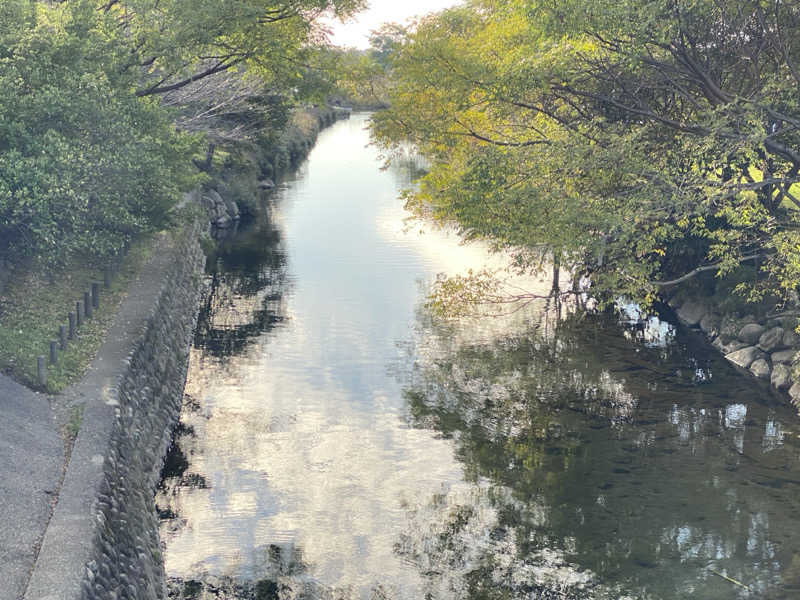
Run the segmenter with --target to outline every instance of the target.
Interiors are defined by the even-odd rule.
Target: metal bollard
[[[45,360],[45,356],[37,356],[37,371],[38,379],[40,386],[45,387],[47,384],[47,372]]]
[[[49,346],[49,352],[50,364],[54,365],[57,364],[58,340],[51,340]]]
[[[59,326],[59,347],[61,351],[66,350],[67,342],[67,327],[63,324]]]
[[[84,297],[83,301],[84,305],[84,316],[87,318],[91,318],[92,314],[92,304],[90,295],[89,291],[84,292]]]
[[[75,313],[70,312],[68,315],[68,337],[70,340],[75,338],[76,330],[76,322]]]
[[[81,326],[83,322],[83,306],[81,301],[77,301],[76,304],[76,311],[77,319],[76,323],[77,327]]]
[[[111,284],[111,267],[106,267],[104,270],[104,288],[109,289]]]
[[[99,309],[99,293],[100,295],[99,287],[99,283],[93,282],[91,286],[92,305],[94,309]]]

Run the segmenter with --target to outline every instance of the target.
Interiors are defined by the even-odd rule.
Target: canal
[[[323,132],[307,161],[269,200],[267,212],[221,246],[209,262],[211,293],[203,310],[191,358],[183,411],[157,496],[171,596],[183,599],[264,599],[414,600],[551,598],[666,599],[800,598],[800,428],[797,416],[764,386],[736,371],[694,334],[655,319],[559,314],[545,301],[504,316],[442,322],[425,307],[426,292],[439,273],[455,274],[504,264],[479,244],[462,245],[454,233],[407,220],[398,192],[409,184],[413,160],[385,169],[366,132],[367,116],[356,114]],[[550,282],[526,280],[527,289],[547,291]]]

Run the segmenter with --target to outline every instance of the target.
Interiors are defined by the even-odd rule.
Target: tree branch
[[[716,269],[724,261],[718,261],[711,264],[698,267],[678,278],[666,281],[653,281],[652,284],[658,287],[665,287],[672,286],[692,278],[702,272]],[[739,259],[739,263],[747,261],[754,260],[763,256],[761,253],[757,254],[745,256]]]
[[[169,92],[178,89],[212,75],[226,71],[230,68],[242,62],[248,58],[248,55],[243,55],[229,61],[223,61],[207,69],[175,83],[161,86],[157,85],[136,91],[134,95],[141,97]]]

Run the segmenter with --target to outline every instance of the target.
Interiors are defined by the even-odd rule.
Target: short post
[[[76,320],[75,313],[71,312],[68,315],[68,338],[71,340],[75,338],[76,330]]]
[[[93,282],[91,285],[92,305],[94,309],[99,309],[99,293],[100,295],[99,287],[99,283]]]
[[[83,301],[84,305],[84,316],[87,318],[91,318],[92,314],[92,304],[90,295],[89,291],[84,292],[84,297]]]
[[[80,300],[76,302],[76,316],[77,314],[76,326],[79,327],[83,324],[83,306]]]
[[[104,281],[103,281],[105,289],[109,289],[111,284],[111,267],[109,266],[104,269]]]
[[[58,340],[51,340],[49,346],[49,352],[50,364],[54,365],[57,364]]]
[[[46,387],[47,383],[47,372],[45,360],[45,356],[37,356],[37,369],[38,381],[41,387]]]
[[[67,344],[67,327],[63,324],[59,326],[59,347],[61,351],[65,351]]]

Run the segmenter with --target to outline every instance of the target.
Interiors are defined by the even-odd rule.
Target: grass
[[[84,406],[82,405],[73,406],[69,414],[69,418],[64,427],[64,434],[66,438],[74,441],[78,434],[82,421]]]
[[[141,239],[132,245],[118,272],[112,279],[110,290],[103,287],[103,270],[89,262],[78,261],[49,275],[17,269],[0,300],[0,370],[30,388],[51,393],[58,393],[83,375],[103,341],[129,285],[150,253],[152,246],[152,239]],[[69,340],[65,351],[59,351],[57,365],[48,365],[47,384],[44,388],[38,384],[37,356],[49,357],[49,342],[58,339],[59,325],[66,325],[68,313],[75,310],[75,301],[83,299],[83,293],[90,289],[92,282],[100,282],[100,307],[78,328],[75,339]]]

